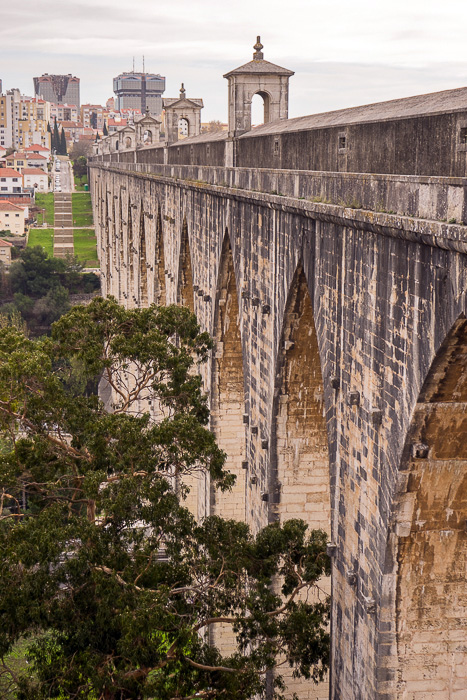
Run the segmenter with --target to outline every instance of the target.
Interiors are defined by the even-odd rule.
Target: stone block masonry
[[[93,162],[90,179],[104,294],[112,294],[129,307],[157,302],[182,303],[195,311],[202,328],[213,335],[216,345],[209,365],[203,368],[203,380],[210,397],[213,428],[237,478],[236,490],[228,496],[212,494],[208,481],[194,478],[191,505],[200,517],[213,512],[246,520],[255,530],[274,520],[299,517],[328,531],[332,558],[332,596],[332,663],[329,681],[331,700],[456,700],[467,696],[466,564],[467,458],[467,338],[466,334],[467,236],[465,205],[466,179],[327,173]],[[327,697],[328,685],[302,684],[295,689],[291,680],[289,690],[308,700]]]

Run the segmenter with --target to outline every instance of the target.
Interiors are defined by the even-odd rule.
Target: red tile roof
[[[23,207],[17,205],[7,200],[0,201],[0,211],[22,211],[24,214],[24,210]]]
[[[44,176],[47,176],[47,172],[46,174],[45,171],[40,168],[23,168],[22,172],[23,176],[25,174],[36,174]]]
[[[12,247],[13,245],[13,244],[9,242],[2,239],[0,239],[0,247]]]
[[[15,170],[7,167],[8,168],[0,168],[0,177],[21,177],[21,174]]]
[[[40,152],[38,151],[45,152],[49,152],[51,151],[47,147],[36,144],[34,144],[24,148],[24,151],[31,151]]]

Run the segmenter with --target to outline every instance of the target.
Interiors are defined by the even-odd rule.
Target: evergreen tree
[[[109,135],[108,134],[108,131],[106,123],[104,121],[103,134],[105,136]]]
[[[67,146],[65,132],[63,128],[64,127],[62,127],[60,139],[60,154],[66,156],[67,154]]]
[[[98,298],[87,306],[77,306],[53,325],[52,338],[29,340],[17,327],[0,328],[0,438],[4,448],[0,458],[0,482],[3,488],[0,515],[0,672],[10,673],[5,657],[21,638],[29,649],[27,669],[12,678],[17,700],[61,698],[120,700],[158,699],[248,700],[265,692],[267,670],[287,661],[298,675],[316,681],[323,678],[329,664],[329,599],[317,588],[319,577],[330,574],[324,531],[309,531],[300,519],[269,525],[253,537],[245,523],[210,516],[198,524],[183,505],[184,475],[208,474],[213,488],[230,488],[234,478],[224,470],[224,457],[208,427],[208,409],[196,368],[207,358],[213,343],[186,308],[173,306],[126,310],[111,299]],[[85,395],[71,379],[78,369],[82,386],[88,377],[103,376],[114,394],[111,414],[91,392]],[[227,654],[210,642],[208,632],[222,625],[231,628],[233,648]],[[158,406],[160,421],[153,424],[143,409],[147,400]],[[41,312],[52,316],[58,301],[51,297]],[[277,698],[283,697],[280,674],[273,680]],[[273,580],[281,587],[281,594],[272,587]]]
[[[57,154],[60,154],[60,140],[57,122],[56,116],[54,120],[54,125],[52,137],[52,150],[55,150]]]

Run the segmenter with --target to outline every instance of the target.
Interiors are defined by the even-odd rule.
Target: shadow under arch
[[[148,306],[148,269],[146,249],[145,212],[144,214],[143,203],[141,203],[140,217],[139,238],[139,285],[137,299],[138,297],[139,306],[144,308]]]
[[[211,489],[211,513],[238,520],[245,520],[245,470],[241,467],[245,457],[245,427],[243,419],[245,401],[243,355],[240,328],[240,309],[230,237],[226,228],[223,244],[218,274],[213,334],[215,344],[212,365],[211,392],[211,426],[220,447],[227,455],[226,468],[236,476],[236,482],[231,492],[221,493]]]
[[[166,290],[165,267],[165,258],[161,207],[159,203],[157,208],[156,229],[155,252],[155,262],[154,269],[155,273],[154,284],[154,303],[161,305],[166,305]]]
[[[331,526],[330,466],[322,371],[312,303],[303,266],[299,263],[292,281],[284,313],[282,331],[276,361],[276,373],[272,422],[271,457],[269,476],[269,489],[270,495],[269,522],[278,521],[282,523],[290,519],[299,518],[305,521],[311,529],[322,529],[330,536]],[[329,698],[329,684],[328,679],[316,685],[310,680],[293,678],[291,669],[283,667],[281,671],[287,686],[288,698],[294,691],[301,700],[322,700]],[[320,587],[328,596],[331,592],[331,577],[320,581]]]
[[[127,305],[129,308],[133,307],[135,298],[135,285],[134,262],[134,253],[135,249],[134,242],[134,237],[133,216],[132,211],[134,206],[131,202],[130,198],[128,198],[127,244],[128,258],[128,266]]]
[[[177,303],[188,308],[194,314],[194,295],[191,254],[188,233],[188,227],[186,217],[184,217],[182,225],[182,230],[180,247],[178,280],[177,291]]]
[[[467,493],[467,321],[463,313],[454,324],[436,354],[419,395],[412,417],[401,460],[398,483],[388,535],[379,621],[377,678],[378,700],[405,700],[425,691],[427,696],[457,700],[467,691]]]

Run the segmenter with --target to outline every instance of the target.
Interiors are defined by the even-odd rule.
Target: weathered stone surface
[[[441,221],[450,207],[465,210],[465,180],[407,176],[367,176],[154,165],[155,173],[136,172],[143,164],[92,165],[91,184],[104,293],[112,293],[129,307],[157,301],[163,287],[166,303],[185,303],[194,309],[203,328],[214,335],[218,344],[210,364],[202,370],[206,389],[211,392],[214,427],[245,489],[230,503],[212,499],[208,482],[196,482],[198,515],[223,507],[234,517],[244,517],[255,530],[275,518],[304,517],[312,525],[326,527],[334,544],[331,695],[334,700],[408,700],[465,698],[467,655],[466,599],[466,402],[467,343],[465,334],[467,229]],[[341,191],[359,192],[366,208],[356,209],[337,201]],[[303,192],[326,191],[331,202],[299,200]],[[301,686],[300,698],[323,697],[320,688]],[[377,210],[378,197],[383,195],[387,212]]]

